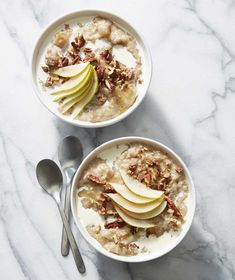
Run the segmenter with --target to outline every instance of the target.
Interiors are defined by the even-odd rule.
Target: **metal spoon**
[[[36,174],[38,181],[41,186],[47,193],[53,197],[56,202],[63,222],[69,241],[76,265],[80,273],[85,273],[86,269],[82,258],[71,230],[67,219],[63,209],[61,205],[60,194],[60,190],[63,183],[63,179],[62,174],[57,164],[53,161],[48,159],[44,159],[37,164],[36,170]]]
[[[83,151],[81,143],[77,137],[73,136],[69,136],[65,138],[64,138],[61,142],[58,149],[58,158],[61,166],[66,178],[65,198],[64,209],[65,213],[68,220],[69,222],[70,218],[70,202],[71,182],[73,177],[76,171],[82,160],[83,156]],[[63,256],[67,256],[69,252],[69,243],[67,235],[64,226],[63,228],[62,234],[61,249],[61,253]]]

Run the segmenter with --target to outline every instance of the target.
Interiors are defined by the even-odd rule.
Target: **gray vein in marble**
[[[224,41],[223,37],[218,33],[207,23],[205,19],[203,19],[199,13],[196,8],[196,1],[185,0],[188,5],[188,7],[184,8],[194,13],[195,15],[202,24],[204,26],[210,31],[211,35],[213,35],[218,41],[221,45],[227,52],[231,57],[231,58],[235,58],[235,55],[232,50],[228,48],[228,47]]]

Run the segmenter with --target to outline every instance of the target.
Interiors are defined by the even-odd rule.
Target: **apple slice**
[[[121,207],[131,212],[138,213],[145,213],[150,211],[154,209],[160,205],[163,199],[163,197],[162,197],[159,199],[155,200],[152,202],[145,204],[137,204],[129,201],[124,198],[120,195],[116,193],[111,193],[107,195],[113,200],[111,201],[113,201]]]
[[[93,85],[89,93],[79,102],[75,105],[75,108],[72,114],[72,118],[75,119],[81,112],[84,108],[92,99],[98,90],[99,83],[98,82],[98,77],[96,72],[92,66],[92,71],[94,76],[94,80]]]
[[[116,192],[129,201],[138,204],[143,204],[148,203],[154,200],[155,199],[149,198],[147,198],[139,196],[130,191],[123,183],[123,185],[115,183],[111,183],[112,186]]]
[[[146,219],[150,219],[155,217],[162,213],[166,207],[167,206],[167,202],[166,201],[162,201],[162,203],[156,208],[151,211],[145,213],[141,213],[137,214],[138,213],[131,212],[123,208],[121,208],[127,215],[136,219],[144,220]]]
[[[90,90],[93,84],[94,79],[93,76],[93,74],[90,80],[83,88],[82,90],[81,88],[82,94],[80,91],[75,93],[72,95],[65,97],[61,105],[62,106],[64,106],[71,101],[75,99],[79,96],[85,94],[83,93],[89,89]]]
[[[52,100],[54,101],[58,101],[66,97],[71,96],[75,94],[82,94],[82,93],[84,89],[89,83],[89,82],[92,78],[92,70],[89,66],[89,73],[88,71],[87,76],[72,89],[67,91],[59,92],[61,93],[55,95],[57,96]],[[80,75],[78,76],[71,79],[79,79]]]
[[[150,188],[149,188],[145,185],[137,180],[130,177],[123,169],[119,169],[119,171],[123,180],[126,185],[130,190],[131,191],[137,195],[144,197],[155,199],[157,199],[163,196],[164,192],[162,191],[154,190]]]
[[[51,92],[52,95],[57,94],[63,92],[68,92],[73,93],[77,91],[78,91],[78,87],[81,88],[87,81],[88,78],[89,80],[89,75],[92,66],[89,64],[88,66],[81,74],[74,77],[70,79],[66,82],[60,86],[54,91]]]
[[[134,227],[141,228],[150,228],[156,226],[156,225],[147,221],[143,221],[133,218],[129,216],[122,210],[116,205],[114,205],[115,208],[119,216],[128,224]]]
[[[89,84],[88,87],[85,88],[82,93],[72,95],[66,98],[65,99],[63,103],[61,103],[60,108],[60,109],[64,115],[72,106],[73,106],[81,100],[88,94],[91,89],[93,85],[93,78],[92,80]]]
[[[52,73],[54,74],[62,77],[69,78],[76,76],[80,74],[88,67],[89,63],[90,62],[85,62],[87,63],[83,63],[72,65],[71,65],[64,67],[60,68],[57,70]]]

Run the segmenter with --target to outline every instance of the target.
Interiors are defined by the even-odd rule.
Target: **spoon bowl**
[[[73,136],[68,136],[63,139],[60,144],[58,150],[58,158],[61,166],[64,172],[68,172],[66,171],[71,168],[76,171],[82,160],[83,156],[83,149],[81,143],[77,137]]]
[[[39,183],[44,190],[49,194],[54,197],[58,195],[62,186],[63,182],[63,178],[61,172],[59,168],[55,162],[49,159],[45,159],[41,161],[37,164],[36,171],[36,175]]]

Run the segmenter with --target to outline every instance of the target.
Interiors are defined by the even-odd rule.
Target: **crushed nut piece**
[[[165,195],[165,198],[167,202],[169,208],[170,208],[174,211],[174,215],[177,217],[178,217],[182,218],[182,214],[181,213],[174,203],[171,199],[170,197]]]
[[[117,218],[117,219],[110,221],[106,221],[104,226],[106,229],[115,228],[120,228],[124,226],[125,226],[125,222],[120,218]]]

